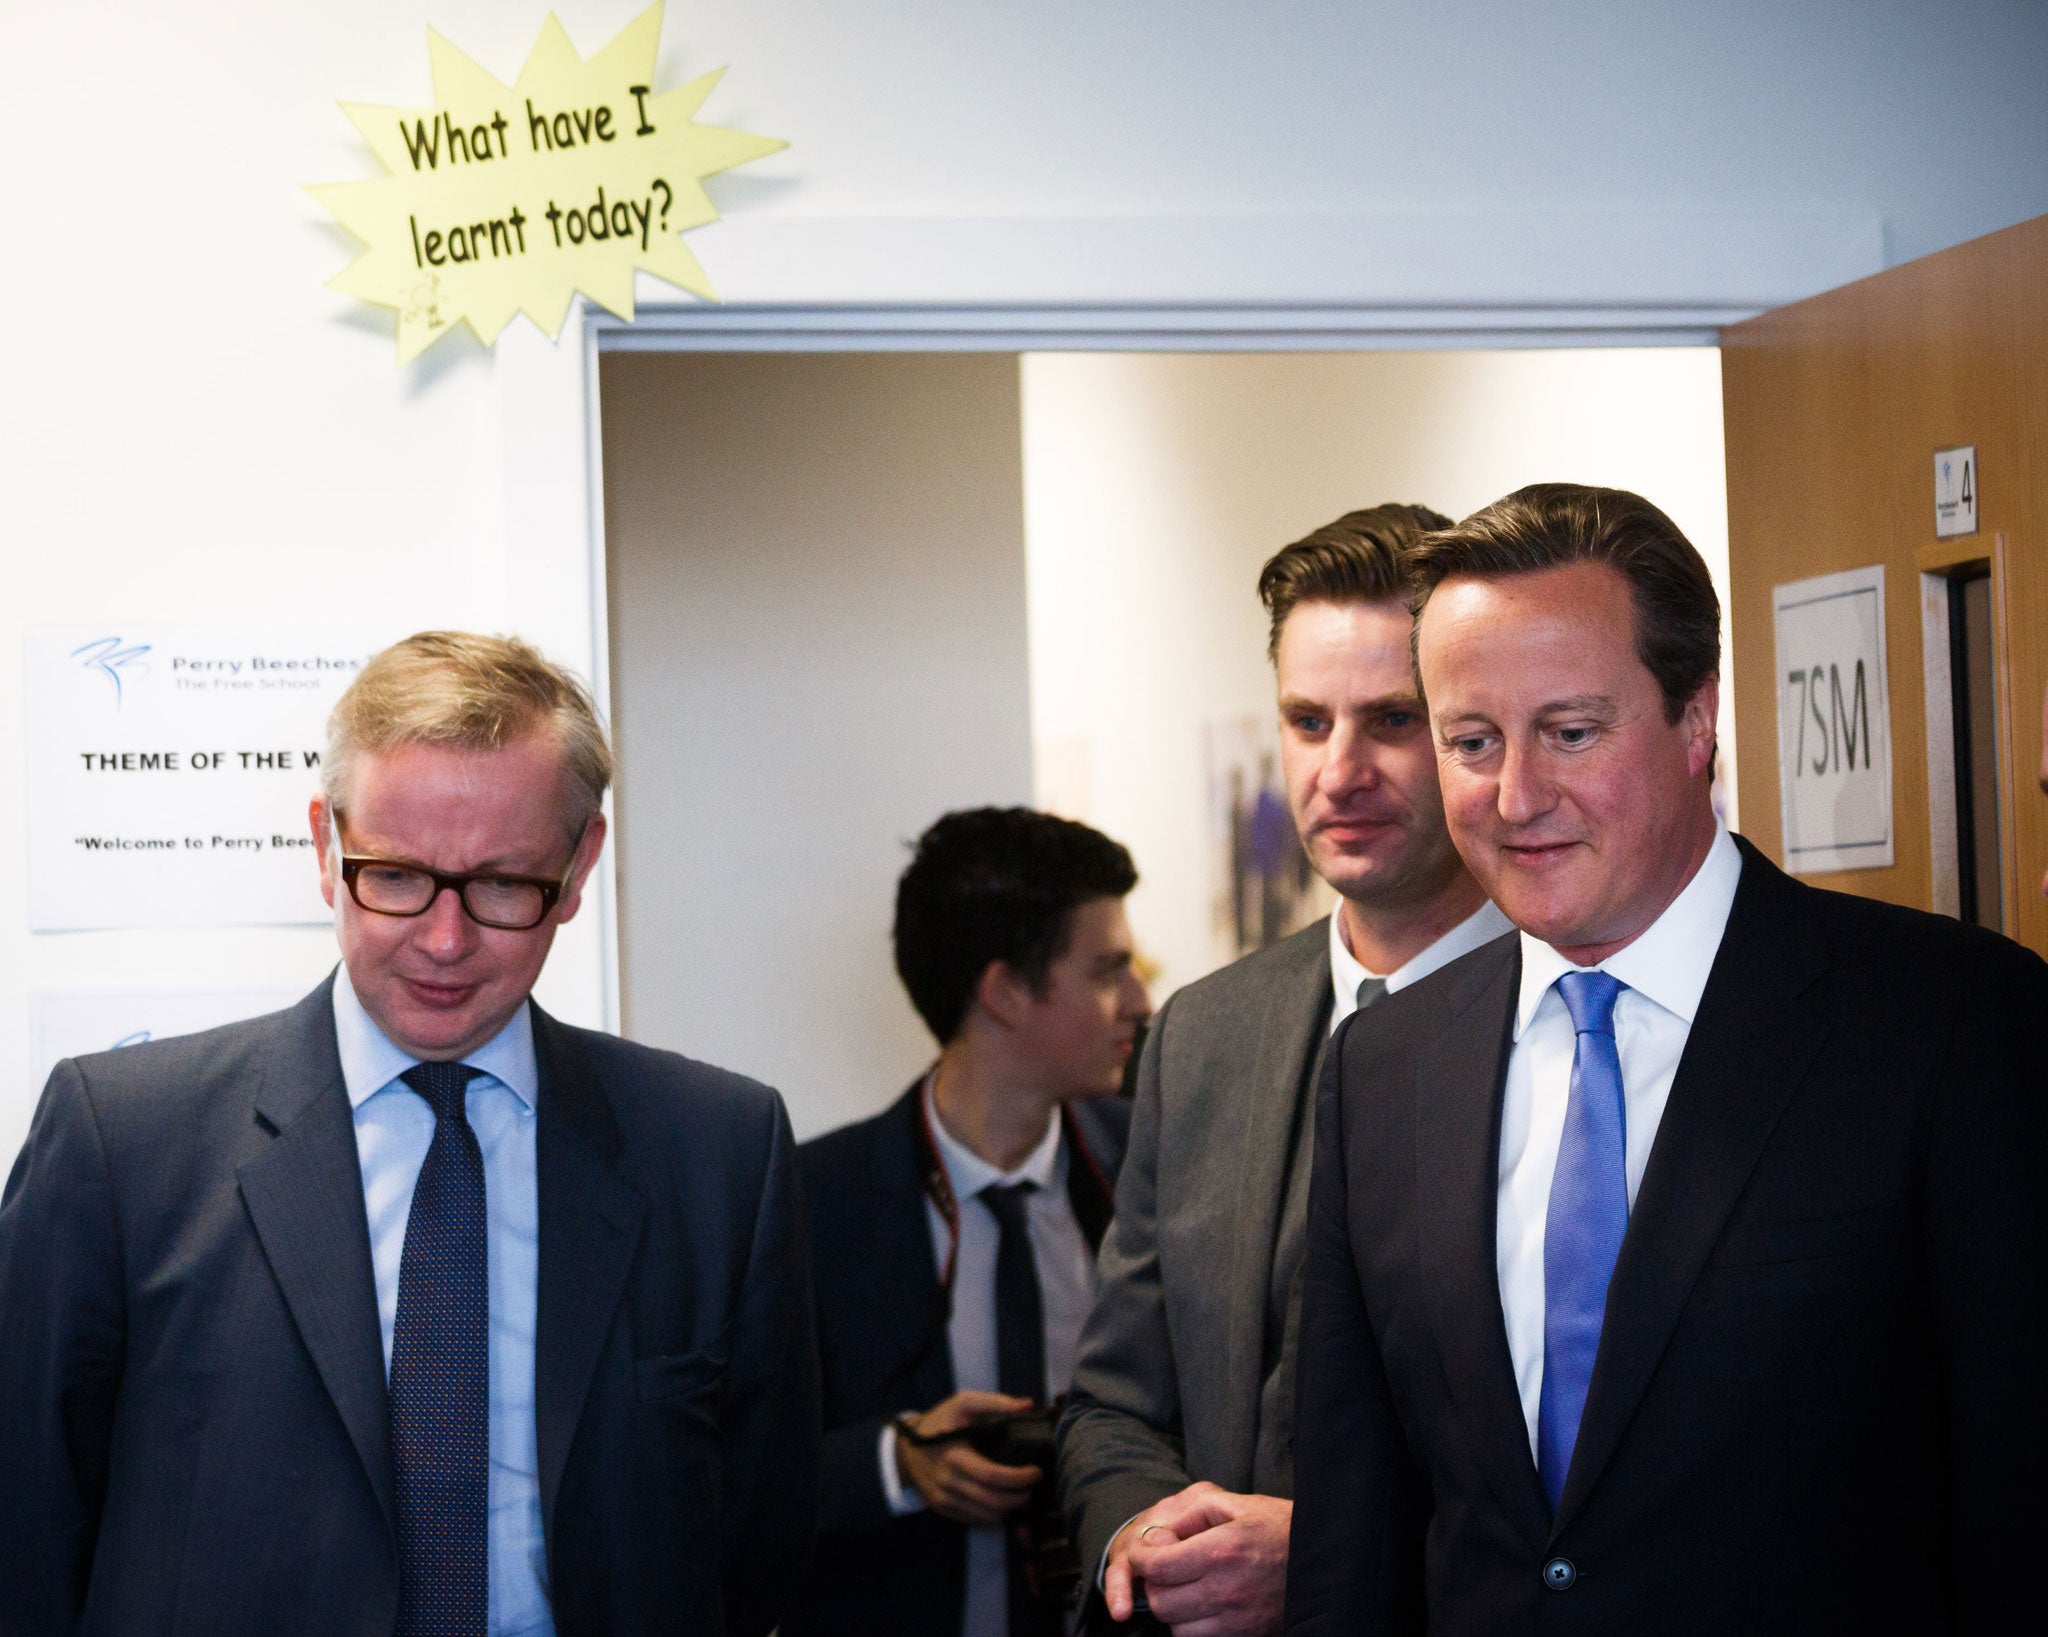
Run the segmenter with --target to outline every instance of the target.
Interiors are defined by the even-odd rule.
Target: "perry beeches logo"
[[[89,641],[72,650],[70,657],[79,662],[87,672],[103,677],[110,684],[117,709],[124,703],[127,683],[147,676],[151,669],[145,658],[152,650],[151,644],[125,644],[120,636],[110,636]]]
[[[362,658],[301,655],[286,657],[255,653],[235,656],[169,655],[164,667],[173,688],[181,692],[251,692],[318,688],[327,676],[361,670]],[[69,656],[85,673],[105,680],[117,711],[125,704],[130,690],[157,669],[149,658],[156,645],[111,635],[90,640],[71,650]]]

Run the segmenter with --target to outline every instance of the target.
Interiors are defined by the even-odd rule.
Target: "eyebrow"
[[[1616,708],[1616,701],[1610,696],[1593,694],[1568,697],[1548,702],[1539,707],[1534,714],[1540,716],[1587,713],[1594,714],[1611,714]]]
[[[526,868],[512,855],[495,855],[467,869],[459,871],[442,871],[438,873],[472,875],[523,875],[535,878],[544,878],[549,874],[545,868]],[[438,867],[424,860],[408,855],[372,851],[363,853],[350,852],[348,856],[413,867],[424,871],[435,872]]]
[[[1419,693],[1411,691],[1377,696],[1347,708],[1353,711],[1382,712],[1399,709],[1420,710],[1423,702]],[[1290,693],[1279,696],[1278,707],[1282,712],[1303,709],[1343,714],[1347,707],[1333,706],[1297,693]]]

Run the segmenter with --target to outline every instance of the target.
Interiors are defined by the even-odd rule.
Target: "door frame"
[[[531,637],[587,678],[601,709],[609,713],[611,689],[599,370],[605,353],[914,351],[1295,352],[1718,345],[1721,328],[1777,304],[1754,296],[1734,301],[1479,303],[1186,302],[758,303],[719,306],[669,300],[643,303],[629,322],[577,298],[556,341],[519,325],[500,338],[497,361],[504,418],[506,575],[498,603],[504,624]],[[564,928],[544,982],[546,1003],[617,1033],[621,1018],[615,849],[606,848],[585,892],[592,913]]]

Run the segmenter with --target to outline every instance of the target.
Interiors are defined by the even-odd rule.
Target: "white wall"
[[[928,1063],[936,1048],[896,980],[889,943],[895,888],[912,840],[943,811],[967,805],[1028,803],[1032,792],[1017,358],[997,355],[655,355],[608,357],[602,367],[616,739],[621,770],[617,804],[624,1025],[632,1037],[713,1060],[778,1086],[803,1137],[880,1110]]]
[[[735,219],[703,234],[701,252],[729,299],[812,291],[976,300],[997,286],[988,251],[1037,299],[1200,293],[1211,251],[1244,299],[1295,297],[1304,284],[1369,301],[1778,300],[2048,209],[2048,12],[2039,6],[1711,0],[1679,9],[1590,0],[1551,6],[1216,0],[873,0],[703,0],[670,12],[663,75],[733,65],[707,116],[794,139],[794,149],[717,185]],[[581,367],[515,328],[494,358],[456,341],[397,371],[383,320],[320,288],[351,252],[299,184],[367,174],[369,163],[334,101],[425,101],[427,22],[509,79],[547,9],[488,0],[353,0],[346,5],[74,3],[11,8],[0,85],[8,228],[0,300],[10,319],[0,385],[0,855],[22,858],[20,626],[141,611],[179,621],[389,614],[395,584],[408,619],[520,627],[572,662],[601,664],[588,564]],[[312,981],[331,956],[322,933],[28,937],[21,866],[0,872],[0,1153],[11,1151],[29,1113],[25,995],[31,983]],[[571,1016],[603,1015],[602,930],[594,920],[557,950],[550,999]],[[639,10],[639,0],[561,0],[571,37],[590,51]],[[1260,219],[1287,213],[1286,255]]]
[[[1281,357],[1173,355],[1028,355],[1024,361],[1024,429],[1032,706],[1040,800],[1096,824],[1132,847],[1143,877],[1130,905],[1134,931],[1161,968],[1158,997],[1229,959],[1230,949],[1211,912],[1214,849],[1203,735],[1206,724],[1274,713],[1256,574],[1271,552],[1346,511],[1386,501],[1421,502],[1458,517],[1527,482],[1560,479],[1635,488],[1665,509],[1705,556],[1726,607],[1727,541],[1718,353],[1706,348],[1590,351],[1367,353]],[[1723,685],[1721,725],[1724,770],[1733,777],[1732,690]]]

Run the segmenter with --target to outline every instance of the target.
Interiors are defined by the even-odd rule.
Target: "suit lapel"
[[[1684,1050],[1610,1285],[1604,1325],[1572,1465],[1558,1511],[1558,1527],[1568,1522],[1613,1456],[1705,1263],[1745,1186],[1786,1104],[1820,1051],[1829,1030],[1828,1020],[1807,993],[1826,967],[1826,952],[1802,910],[1803,889],[1743,842],[1743,870],[1728,924]]]
[[[1098,1252],[1113,1213],[1114,1203],[1113,1185],[1092,1151],[1070,1104],[1062,1104],[1058,1113],[1067,1147],[1068,1167],[1067,1188],[1069,1203],[1091,1253]]]
[[[238,1180],[252,1224],[297,1328],[353,1442],[388,1524],[395,1529],[387,1393],[373,1269],[352,1110],[343,1080],[334,1030],[331,979],[281,1019],[282,1037],[270,1052],[255,1104],[257,1116],[276,1136],[266,1149],[238,1169]]]
[[[647,1203],[616,1166],[624,1142],[604,1091],[594,1080],[571,1034],[535,1006],[531,1014],[541,1083],[536,1144],[539,1221],[536,1364],[536,1421],[544,1531],[553,1540],[555,1505],[573,1439],[604,1342],[622,1297],[643,1227]]]
[[[955,1391],[950,1340],[951,1295],[935,1257],[926,1214],[930,1170],[941,1163],[924,1125],[924,1077],[920,1077],[890,1110],[874,1178],[875,1268],[885,1271],[891,1288],[899,1277],[917,1286],[907,1302],[882,1301],[876,1319],[877,1326],[889,1324],[889,1314],[901,1313],[900,1358],[892,1362],[884,1379],[883,1394],[893,1400],[906,1390],[935,1389],[940,1399]]]
[[[1441,1023],[1420,1059],[1416,1112],[1418,1207],[1424,1287],[1433,1294],[1437,1338],[1449,1392],[1471,1434],[1469,1442],[1508,1518],[1533,1542],[1543,1539],[1548,1525],[1547,1507],[1532,1458],[1500,1302],[1496,1237],[1501,1105],[1520,975],[1519,943],[1509,935],[1477,954],[1446,1001]]]
[[[1239,1098],[1243,1108],[1240,1145],[1225,1158],[1237,1175],[1236,1235],[1231,1256],[1224,1403],[1232,1407],[1224,1471],[1244,1474],[1247,1484],[1253,1468],[1264,1370],[1265,1338],[1273,1263],[1298,1120],[1312,1117],[1311,1092],[1325,1039],[1332,1000],[1326,922],[1295,935],[1293,958],[1278,964],[1257,1023],[1258,1043],[1249,1074],[1241,1084],[1218,1087],[1219,1094]]]

